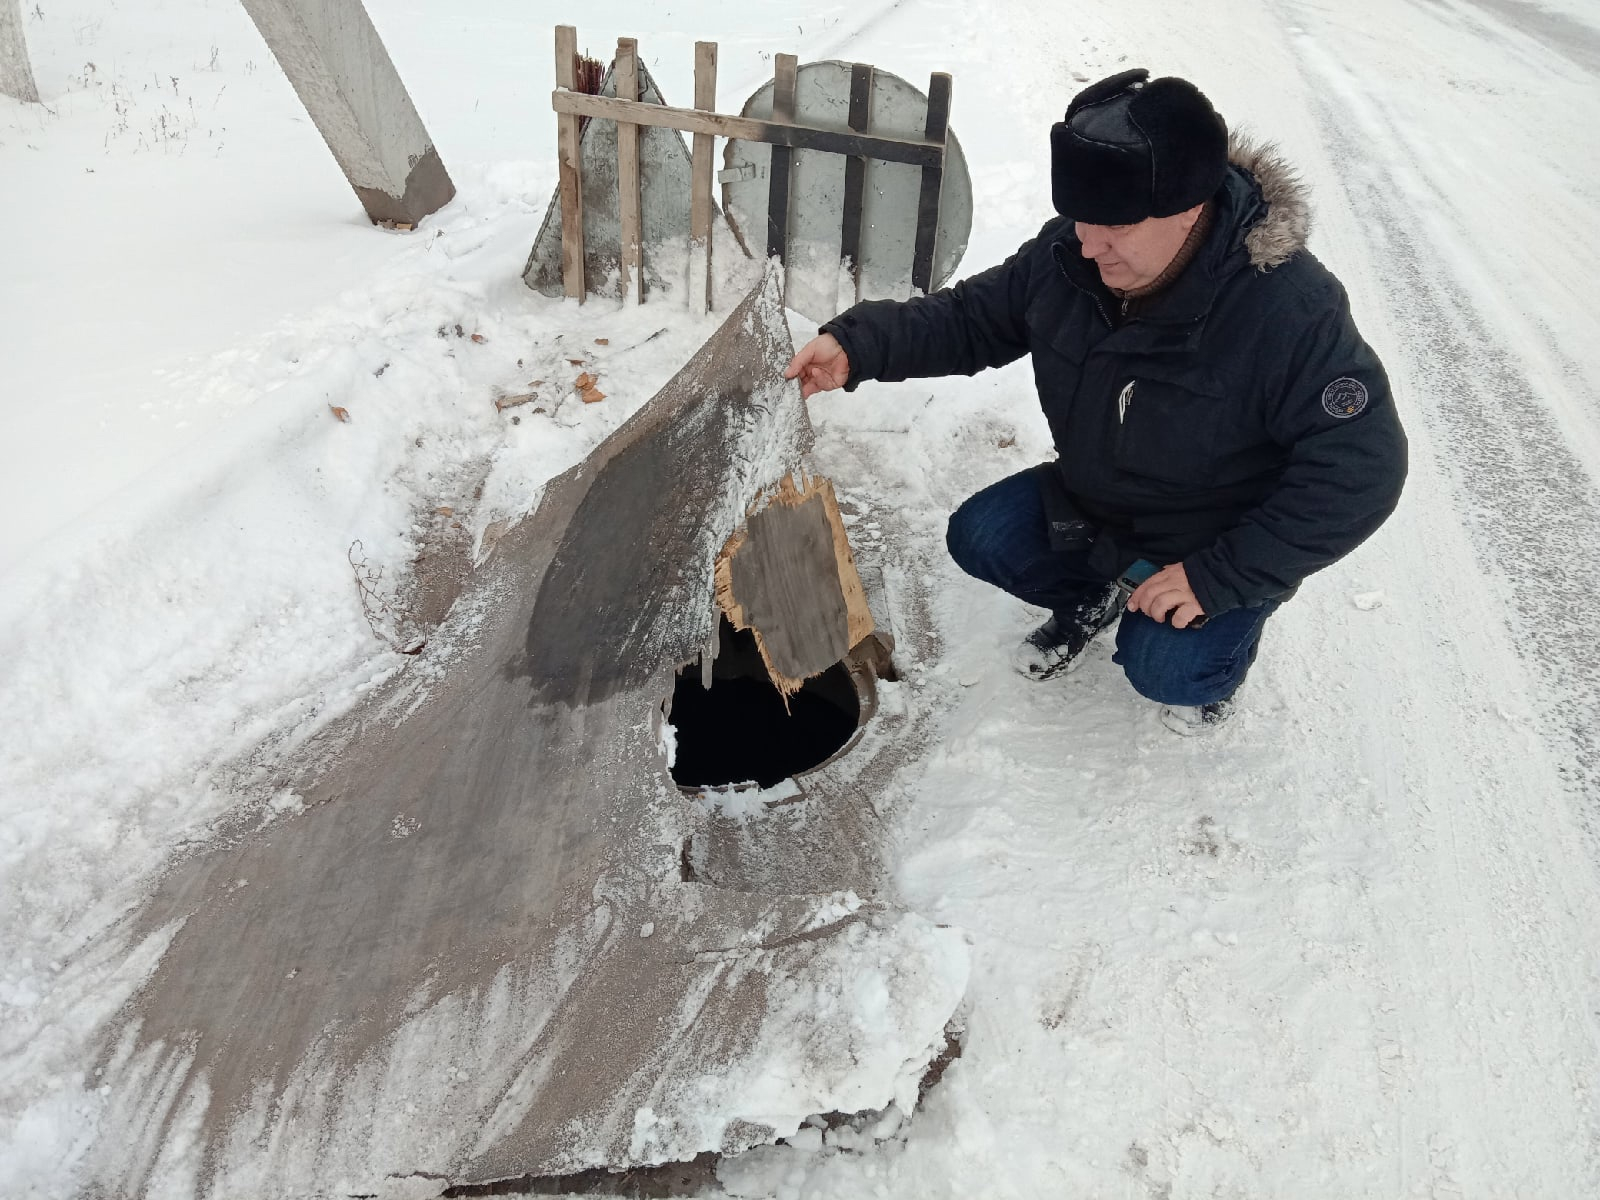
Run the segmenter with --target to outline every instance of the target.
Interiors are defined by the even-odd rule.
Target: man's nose
[[[1107,248],[1107,244],[1104,227],[1080,222],[1076,222],[1075,231],[1080,240],[1083,257],[1094,259]]]

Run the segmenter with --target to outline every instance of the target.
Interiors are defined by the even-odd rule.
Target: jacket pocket
[[[1217,481],[1219,435],[1227,416],[1223,391],[1202,379],[1188,379],[1178,382],[1139,375],[1122,381],[1107,402],[1113,406],[1111,418],[1116,424],[1114,462],[1119,471],[1159,481],[1192,486],[1207,486]]]
[[[1075,395],[1079,389],[1087,355],[1093,344],[1105,331],[1093,329],[1092,321],[1096,320],[1086,299],[1076,304],[1068,303],[1061,294],[1051,293],[1033,298],[1026,312],[1026,318],[1034,379],[1041,406],[1058,451],[1069,444],[1068,428]]]
[[[1031,298],[1025,313],[1029,348],[1037,360],[1042,355],[1056,362],[1068,364],[1075,371],[1080,370],[1089,349],[1106,335],[1107,331],[1094,314],[1093,308],[1087,299],[1073,301],[1058,292],[1050,292]]]

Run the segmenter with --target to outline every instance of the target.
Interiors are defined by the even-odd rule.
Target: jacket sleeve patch
[[[1349,377],[1340,377],[1329,383],[1323,391],[1321,399],[1322,406],[1329,416],[1340,419],[1350,418],[1360,414],[1369,404],[1369,394],[1366,386],[1357,380]]]

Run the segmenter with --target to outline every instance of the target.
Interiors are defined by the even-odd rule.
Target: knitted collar
[[[1112,295],[1125,303],[1139,301],[1155,295],[1169,287],[1191,263],[1207,240],[1214,222],[1216,205],[1215,200],[1209,200],[1205,204],[1185,240],[1171,261],[1157,277],[1147,284],[1135,288],[1123,289],[1108,288]]]

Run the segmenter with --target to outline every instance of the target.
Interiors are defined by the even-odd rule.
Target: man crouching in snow
[[[1406,469],[1406,445],[1381,363],[1356,330],[1342,286],[1306,248],[1308,205],[1291,171],[1269,150],[1230,141],[1225,122],[1192,83],[1126,71],[1084,89],[1052,131],[1054,219],[1005,262],[926,298],[861,303],[827,323],[787,368],[805,395],[861,383],[974,372],[1028,355],[1059,458],[994,484],[966,500],[950,519],[947,547],[961,569],[1053,614],[1018,647],[1017,670],[1041,681],[1070,671],[1090,641],[1120,617],[1114,657],[1138,692],[1163,706],[1162,721],[1179,733],[1203,732],[1224,720],[1255,657],[1264,622],[1308,575],[1345,555],[1373,532],[1397,504]],[[1116,580],[1160,566],[1128,594]]]

